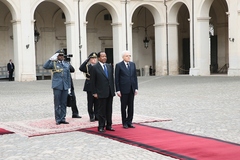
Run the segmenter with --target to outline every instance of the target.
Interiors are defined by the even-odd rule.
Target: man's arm
[[[43,66],[44,69],[53,69],[53,62],[50,60],[48,60]]]
[[[91,75],[90,81],[91,85],[91,92],[95,98],[98,98],[96,86],[96,78],[97,80],[96,73],[96,66],[93,66],[90,73]]]
[[[75,71],[74,67],[70,64],[69,65],[70,73],[74,73]]]
[[[85,73],[87,73],[87,68],[86,68],[88,61],[89,63],[89,58],[87,59],[83,62],[79,68],[79,70]]]
[[[118,96],[121,97],[120,87],[119,82],[120,74],[119,76],[120,72],[120,69],[119,64],[116,64],[115,69],[115,88]]]
[[[134,65],[134,75],[133,73],[134,77],[135,87],[135,91],[139,90],[138,89],[138,81],[137,76],[135,63],[133,63]]]

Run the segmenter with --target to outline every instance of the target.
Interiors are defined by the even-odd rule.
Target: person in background
[[[91,84],[91,91],[94,97],[98,99],[98,127],[98,131],[101,132],[105,132],[105,128],[106,126],[106,130],[112,131],[116,131],[112,127],[112,108],[113,98],[115,95],[114,82],[113,73],[113,69],[111,65],[106,63],[107,59],[106,53],[102,51],[101,51],[97,54],[98,60],[98,61],[94,66],[93,64],[93,68],[91,71],[91,80],[90,78]]]
[[[71,107],[72,113],[72,118],[81,118],[83,117],[79,116],[79,112],[77,107],[77,103],[75,94],[73,81],[71,75],[72,74],[70,74],[71,84],[71,90],[69,95],[71,98],[67,101],[67,103],[68,101],[67,106]],[[75,68],[70,64],[70,60],[71,60],[65,53],[64,57],[64,61],[67,63],[69,63],[69,65],[70,73],[73,73],[75,72]]]
[[[131,128],[135,128],[132,124],[133,117],[134,111],[134,98],[136,94],[137,96],[138,87],[138,83],[135,63],[131,62],[131,55],[129,51],[123,51],[122,54],[122,59],[124,60],[116,64],[115,69],[115,84],[117,95],[120,97],[121,107],[122,124],[124,129]]]
[[[90,122],[95,122],[93,121],[98,120],[97,117],[98,102],[97,98],[93,97],[93,95],[91,91],[91,80],[90,82],[91,77],[90,73],[92,69],[92,66],[96,64],[97,62],[97,54],[96,52],[92,52],[88,57],[81,65],[78,69],[84,73],[85,73],[86,78],[83,90],[87,92],[87,108],[90,120]]]
[[[8,65],[7,63],[7,67],[9,75],[9,81],[13,81],[13,73],[15,68],[14,64],[10,58]]]
[[[62,60],[64,60],[64,50],[58,50],[43,66],[43,68],[47,69],[51,69],[53,73],[52,80],[52,86],[54,97],[54,110],[56,125],[65,124],[69,124],[69,122],[67,122],[65,118],[66,116],[66,109],[68,93],[69,95],[71,92],[71,79],[70,74],[69,63],[66,63]]]

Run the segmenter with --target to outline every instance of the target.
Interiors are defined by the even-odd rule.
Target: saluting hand
[[[57,55],[58,57],[59,53],[55,53],[50,59],[52,61],[56,61],[57,59]]]

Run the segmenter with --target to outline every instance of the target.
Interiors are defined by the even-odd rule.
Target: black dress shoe
[[[56,122],[56,125],[60,125],[60,122]]]
[[[63,124],[69,124],[69,122],[63,121],[59,123]]]
[[[97,130],[100,132],[105,132],[105,130],[101,128]]]
[[[77,115],[73,115],[72,118],[83,118],[81,116]]]
[[[116,130],[111,127],[106,127],[106,130],[110,131],[114,131]]]
[[[134,128],[136,127],[131,124],[127,126],[130,128]]]
[[[91,121],[89,122],[94,122],[95,120],[95,118],[93,118],[89,120]]]
[[[128,127],[129,126],[125,124],[124,123],[123,128],[127,129]]]

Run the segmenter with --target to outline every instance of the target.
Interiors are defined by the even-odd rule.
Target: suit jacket
[[[91,90],[91,83],[90,78],[91,80],[91,73],[90,75],[92,68],[92,64],[86,64],[88,63],[88,59],[84,61],[79,68],[79,70],[85,73],[86,74],[86,78],[84,86],[83,91],[87,91],[90,92]]]
[[[76,72],[75,71],[75,68],[68,62],[69,63],[69,67],[70,73],[72,73]],[[72,79],[71,74],[70,74],[71,84],[71,90],[74,90],[73,80]]]
[[[131,62],[129,62],[129,68],[128,70],[123,60],[122,62],[117,63],[115,69],[115,84],[117,93],[119,90],[121,93],[122,94],[127,94],[131,92],[132,90],[133,94],[138,88],[138,82],[137,78],[136,69],[135,63]]]
[[[54,61],[48,60],[43,66],[43,68],[48,69],[52,69],[53,73],[52,80],[52,87],[53,89],[64,90],[69,90],[67,89],[71,88],[71,79],[70,74],[69,63],[67,63],[63,61],[63,66],[59,61],[55,62],[56,64],[56,68],[54,66]],[[56,69],[59,70],[59,72],[55,72]]]
[[[14,63],[11,63],[11,64],[9,63],[7,64],[7,69],[8,69],[8,71],[14,71],[15,68]],[[11,64],[13,64],[11,65]]]
[[[113,69],[111,65],[110,64],[106,64],[107,69],[108,73],[108,79],[100,63],[99,62],[92,66],[92,69],[90,73],[91,75],[91,80],[90,78],[91,84],[91,92],[94,94],[98,94],[98,98],[107,98],[110,96],[115,96],[114,82],[113,73]]]

